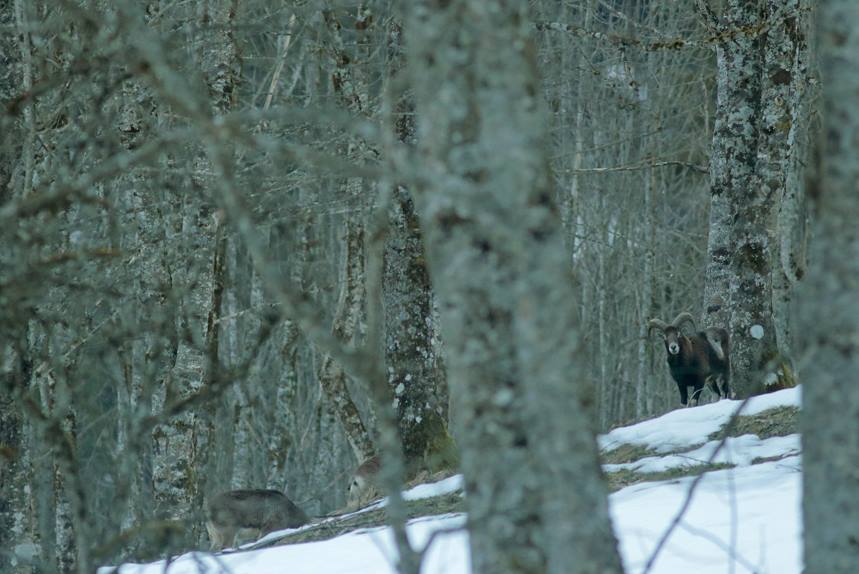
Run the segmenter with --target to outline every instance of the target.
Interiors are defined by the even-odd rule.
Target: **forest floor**
[[[733,560],[735,572],[770,572],[784,574],[801,571],[800,544],[800,441],[797,429],[800,395],[799,387],[754,398],[731,423],[742,402],[726,400],[694,408],[675,410],[659,417],[615,429],[599,438],[603,467],[612,494],[610,498],[612,516],[627,572],[640,572],[669,524],[676,528],[655,564],[654,573],[671,574],[682,572],[723,572]],[[195,572],[207,555],[220,567],[228,563],[230,572],[268,573],[267,565],[281,564],[284,559],[300,560],[302,572],[392,572],[389,562],[394,543],[386,523],[384,499],[354,512],[328,517],[300,529],[272,534],[239,550],[215,556],[194,553],[187,572]],[[410,538],[417,547],[429,540],[434,542],[422,572],[468,574],[467,533],[463,530],[465,514],[461,475],[456,475],[434,483],[420,485],[404,492],[408,509]],[[157,572],[158,563],[142,566],[123,565],[120,574]],[[350,567],[327,563],[324,558],[342,554]],[[181,557],[172,564],[169,572],[183,573]],[[695,489],[693,503],[686,508],[685,501]],[[433,539],[432,533],[441,530],[449,533]],[[678,520],[677,513],[682,507],[687,513]],[[366,563],[351,563],[363,556]]]
[[[737,463],[725,460],[708,462],[707,455],[727,434],[728,438],[749,437],[743,441],[746,449],[768,439],[796,435],[799,409],[792,405],[775,407],[750,415],[743,415],[728,429],[728,419],[716,430],[709,434],[705,442],[658,451],[643,444],[622,443],[600,454],[610,491],[614,492],[631,485],[646,482],[657,482],[693,476],[712,471],[736,467]],[[257,548],[329,539],[360,528],[385,526],[387,518],[384,506],[378,501],[359,511],[330,518],[275,540],[267,540],[251,546]],[[433,496],[407,500],[408,518],[412,518],[465,512],[462,489]],[[747,464],[758,464],[796,455],[799,448],[783,450],[786,441],[775,441],[776,453],[753,457]],[[653,470],[654,462],[664,467]]]
[[[257,548],[330,539],[345,533],[364,528],[383,527],[388,523],[384,500],[378,500],[368,506],[359,510],[329,517],[286,535],[263,540],[249,547]],[[460,477],[456,476],[453,480],[448,479],[425,487],[433,487],[422,494],[419,489],[415,495],[415,488],[406,492],[407,519],[423,517],[462,513],[465,511],[463,494]]]
[[[711,462],[705,457],[725,438],[737,438],[750,435],[762,441],[776,437],[798,436],[798,421],[799,409],[794,406],[779,406],[751,415],[740,415],[730,429],[726,420],[720,429],[708,435],[708,442],[658,452],[644,445],[624,443],[608,451],[602,451],[601,456],[610,491],[614,492],[624,487],[643,482],[653,482],[697,475],[715,470],[735,467],[736,463],[727,461]],[[798,444],[796,450],[791,449],[786,452],[780,449],[778,453],[753,457],[748,464],[758,464],[798,454]],[[664,463],[667,456],[674,457],[675,464],[656,470],[647,462]],[[776,448],[785,445],[784,441],[772,441]],[[751,438],[746,440],[746,444],[757,442]]]

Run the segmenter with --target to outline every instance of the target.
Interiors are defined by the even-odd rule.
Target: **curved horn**
[[[668,325],[664,322],[655,318],[648,321],[647,326],[647,335],[651,337],[653,329],[657,329],[664,332]]]
[[[697,330],[697,327],[693,317],[690,312],[682,312],[672,321],[671,325],[679,329],[683,322],[688,321],[692,326],[694,330]]]

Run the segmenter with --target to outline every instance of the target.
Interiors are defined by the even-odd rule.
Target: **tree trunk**
[[[169,240],[196,248],[188,254],[183,267],[170,269],[171,283],[183,297],[176,323],[175,361],[164,385],[161,408],[168,409],[191,396],[212,388],[211,369],[218,364],[218,320],[220,310],[223,270],[223,245],[218,242],[220,215],[210,213],[201,205],[197,196],[189,195],[175,208],[178,215],[168,236]],[[213,420],[206,409],[192,406],[174,414],[154,432],[156,455],[153,468],[155,500],[161,512],[172,519],[187,521],[186,544],[199,544],[202,539],[201,521],[196,519],[202,509],[208,475],[198,469],[208,469],[214,434]],[[218,117],[232,109],[240,75],[238,51],[232,34],[237,0],[198,0],[197,14],[202,30],[214,29],[214,34],[199,37],[199,64],[204,72],[209,92],[211,112]],[[193,163],[192,185],[204,190],[211,185],[211,163],[200,149]]]
[[[418,134],[424,164],[434,173],[417,197],[430,271],[439,296],[443,334],[453,400],[457,404],[469,516],[472,566],[475,572],[522,572],[605,573],[622,571],[609,520],[605,485],[601,482],[589,409],[594,399],[578,375],[575,301],[560,221],[549,185],[546,131],[525,4],[474,1],[449,4],[419,2],[412,12],[407,36],[419,119]]]
[[[393,391],[399,429],[407,464],[424,466],[431,469],[455,464],[455,457],[446,424],[446,399],[438,393],[438,360],[433,343],[432,294],[417,217],[411,197],[405,189],[397,187],[390,212],[389,235],[385,245],[384,268],[385,359],[387,371],[388,383]]]
[[[650,413],[650,403],[649,398],[654,390],[648,388],[647,380],[650,376],[647,329],[647,322],[652,318],[653,298],[653,265],[655,246],[654,235],[653,198],[653,182],[654,178],[652,170],[648,169],[644,173],[644,180],[642,184],[644,190],[643,221],[641,229],[642,243],[644,252],[643,256],[642,283],[640,292],[639,337],[637,352],[637,366],[635,416],[637,421],[643,418]]]
[[[767,16],[773,23],[768,33],[765,53],[762,98],[762,139],[758,157],[760,180],[769,190],[777,206],[772,268],[773,312],[778,359],[774,371],[777,376],[775,383],[781,386],[794,386],[796,377],[792,347],[791,305],[794,289],[805,270],[802,252],[805,239],[805,222],[802,216],[805,192],[802,186],[803,155],[806,150],[805,139],[809,76],[808,55],[808,7],[805,0],[770,0],[767,4]]]
[[[341,293],[338,301],[333,324],[333,333],[346,344],[354,342],[359,335],[358,327],[364,312],[365,297],[364,280],[364,225],[355,215],[348,215],[343,241],[343,248],[340,278]],[[323,358],[319,373],[319,380],[326,397],[330,402],[348,438],[357,459],[362,461],[372,456],[375,450],[369,431],[363,421],[346,385],[346,374],[341,366],[331,357],[327,355]]]
[[[717,96],[714,131],[710,162],[711,195],[707,260],[704,299],[705,312],[704,321],[707,326],[729,327],[731,315],[731,292],[736,289],[737,278],[732,265],[732,224],[736,210],[736,199],[749,189],[754,175],[757,139],[756,121],[760,92],[760,59],[757,39],[738,34],[737,42],[721,43],[716,50],[717,72]],[[726,16],[732,27],[751,26],[758,23],[756,0],[744,0],[732,6],[732,13]]]
[[[455,447],[447,429],[449,399],[444,386],[444,367],[434,342],[433,294],[425,259],[423,240],[412,196],[404,186],[395,185],[389,210],[384,255],[383,280],[384,346],[387,377],[397,409],[397,418],[406,464],[416,471],[419,466],[431,470],[456,465]],[[410,94],[401,94],[393,105],[397,140],[412,148],[415,141],[414,107]],[[393,24],[388,35],[389,61],[387,74],[396,81],[400,77],[404,61],[401,26]]]
[[[4,370],[0,374],[2,397],[0,404],[0,482],[4,487],[0,492],[0,543],[4,549],[0,554],[0,571],[12,574],[27,574],[36,570],[34,566],[39,553],[38,534],[34,522],[35,517],[29,494],[34,486],[29,478],[33,476],[32,457],[33,429],[20,409],[22,396],[29,385],[31,365],[22,354],[11,349],[2,349]]]
[[[30,496],[33,490],[33,426],[21,407],[22,399],[30,385],[32,362],[28,357],[27,329],[16,329],[26,324],[25,317],[7,317],[0,325],[0,430],[0,546],[0,572],[12,574],[28,574],[35,571],[40,549],[33,507]],[[24,11],[25,1],[19,0],[13,3],[7,2],[0,6],[0,25],[9,31],[0,35],[0,101],[11,101],[18,93],[32,88],[32,79],[29,20]],[[32,177],[32,141],[25,133],[34,133],[32,110],[28,105],[24,111],[24,125],[10,121],[4,123],[4,134],[0,141],[0,204],[4,205],[24,195],[27,177]],[[13,249],[3,249],[0,253],[0,268],[12,273],[21,265]],[[17,305],[12,304],[12,293],[7,293],[6,313],[14,316]],[[21,164],[27,164],[16,185],[12,175],[21,170]],[[26,137],[24,146],[19,151],[17,143]],[[4,273],[2,281],[9,280]]]
[[[803,387],[803,408],[802,413],[804,560],[806,574],[844,574],[856,572],[859,562],[859,457],[859,388],[856,379],[859,368],[859,282],[859,233],[856,228],[859,217],[859,34],[859,4],[852,0],[824,0],[821,12],[821,53],[824,93],[824,129],[821,178],[809,192],[817,211],[816,232],[810,259],[811,266],[802,306],[803,326],[814,351]]]
[[[745,0],[730,6],[719,29],[731,37],[717,46],[717,107],[711,161],[711,203],[707,266],[705,284],[705,324],[709,326],[728,326],[731,338],[731,386],[738,396],[744,397],[762,392],[767,385],[778,383],[785,373],[786,358],[780,356],[773,309],[773,264],[778,253],[775,233],[779,203],[784,191],[786,159],[796,148],[789,137],[791,111],[795,96],[785,93],[793,71],[795,31],[782,18],[783,2],[771,4],[765,18],[761,16],[757,0]],[[766,25],[771,26],[771,39],[756,32]]]
[[[339,280],[340,292],[332,328],[334,334],[346,344],[354,344],[361,339],[361,326],[365,319],[366,296],[365,281],[365,212],[362,208],[362,181],[358,178],[349,178],[341,182],[341,193],[349,200],[351,208],[345,217],[345,230],[342,241],[342,260]],[[362,419],[346,384],[347,377],[341,365],[337,364],[331,356],[324,356],[320,371],[320,383],[345,431],[356,458],[362,462],[375,453],[370,427]],[[329,64],[333,90],[338,102],[356,116],[367,112],[366,107],[367,90],[362,77],[354,67],[355,54],[347,52],[341,36],[341,24],[334,10],[325,9],[322,14],[328,29],[332,45]],[[347,141],[342,154],[359,162],[366,151],[362,143],[356,139]]]

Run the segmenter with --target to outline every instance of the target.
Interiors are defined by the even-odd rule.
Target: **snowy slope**
[[[780,457],[798,455],[800,451],[800,443],[798,434],[781,437],[774,437],[762,440],[755,435],[748,434],[740,437],[729,437],[711,462],[716,464],[725,463],[740,466],[748,466],[756,459]],[[630,463],[602,465],[606,472],[616,472],[620,470],[630,470],[642,473],[654,473],[677,468],[688,468],[706,463],[721,442],[715,440],[708,442],[702,446],[680,454],[646,457]]]
[[[605,451],[609,451],[623,444],[633,444],[649,447],[657,452],[664,453],[700,444],[706,442],[709,435],[719,430],[730,418],[743,401],[723,400],[715,403],[693,408],[684,408],[672,411],[660,417],[629,426],[616,429],[605,435],[599,437],[600,448]],[[752,398],[742,411],[741,415],[753,415],[775,407],[800,405],[800,387]]]
[[[797,574],[801,571],[800,507],[801,479],[798,434],[761,440],[751,435],[729,439],[715,462],[731,462],[738,467],[706,473],[697,488],[690,507],[660,553],[652,572],[664,574],[752,573]],[[193,553],[174,559],[167,572],[178,574],[229,572],[236,574],[274,574],[288,571],[297,574],[385,574],[395,572],[390,565],[395,552],[389,528],[376,528],[357,531],[328,540],[213,556],[207,553]],[[604,451],[625,443],[640,445],[664,453],[703,444],[687,453],[650,457],[622,465],[606,465],[607,472],[622,468],[639,472],[652,472],[698,464],[708,459],[717,443],[707,439],[725,423],[740,404],[738,400],[675,411],[658,418],[615,430],[599,439]],[[627,573],[640,573],[660,538],[683,504],[694,477],[685,477],[668,481],[639,483],[610,495],[611,511]],[[408,527],[413,544],[422,548],[433,531],[442,530],[446,533],[435,538],[422,571],[426,574],[469,574],[467,533],[456,529],[465,523],[463,514],[429,517],[411,521]],[[755,414],[779,406],[799,406],[800,389],[792,389],[752,399],[742,414]],[[432,485],[422,485],[406,493],[407,498],[434,496],[462,488],[460,476]],[[163,574],[164,562],[141,565],[122,565],[120,574]],[[760,464],[751,464],[755,458],[782,458]],[[106,574],[114,569],[103,568],[99,574]]]
[[[725,470],[707,473],[698,488],[688,511],[660,554],[652,572],[670,574],[701,574],[729,572],[730,548],[736,548],[734,573],[796,574],[800,572],[801,523],[800,516],[801,479],[798,456],[787,459],[733,470]],[[611,509],[616,531],[621,542],[621,550],[628,573],[640,573],[658,540],[682,505],[692,478],[684,478],[677,481],[634,485],[611,495]]]
[[[351,533],[325,541],[273,547],[267,549],[216,556],[206,553],[191,553],[174,560],[167,571],[171,574],[227,573],[236,574],[368,574],[395,573],[391,565],[391,556],[395,556],[393,539],[388,528],[378,528]],[[423,572],[427,574],[438,574],[467,572],[468,552],[464,530],[455,533],[437,537],[427,557]],[[463,516],[446,515],[425,519],[417,519],[410,522],[409,531],[413,544],[424,545],[431,532],[438,529],[447,529],[464,524]],[[123,565],[119,574],[161,574],[165,571],[163,561],[146,565]],[[107,574],[111,569],[101,568],[98,574]]]

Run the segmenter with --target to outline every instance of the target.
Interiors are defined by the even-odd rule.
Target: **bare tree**
[[[383,294],[385,333],[384,349],[388,383],[395,397],[399,429],[406,461],[416,470],[421,467],[432,469],[456,466],[455,446],[448,432],[449,400],[446,386],[445,373],[437,342],[437,327],[433,311],[434,297],[425,255],[424,243],[412,194],[405,185],[394,184],[385,231]],[[389,91],[385,96],[391,101],[388,106],[397,141],[410,148],[415,144],[414,106],[410,92],[398,89],[407,77],[402,25],[394,19],[387,30]]]
[[[28,385],[32,365],[27,356],[26,337],[15,328],[26,323],[27,317],[20,304],[27,296],[22,288],[15,289],[14,278],[24,271],[14,248],[0,250],[0,267],[7,271],[2,278],[2,304],[11,317],[0,325],[0,380],[0,446],[0,482],[5,486],[0,493],[0,571],[21,574],[31,572],[39,548],[31,522],[34,518],[28,499],[28,476],[32,476],[29,420],[20,407],[23,394]],[[0,25],[10,30],[17,30],[17,34],[7,33],[0,36],[0,101],[10,101],[20,87],[32,88],[32,75],[29,36],[22,1],[10,6],[8,2],[0,11]],[[21,147],[28,149],[32,146],[24,134],[32,129],[32,109],[26,107],[24,122],[15,122],[5,115],[0,116],[0,154],[4,157],[30,157],[28,153],[21,154]],[[0,161],[0,204],[20,199],[25,190],[22,180],[29,176],[28,172],[16,174],[16,166],[10,161]]]
[[[669,4],[626,0],[614,2],[537,2],[537,37],[545,94],[552,116],[552,164],[574,269],[574,283],[581,292],[578,308],[583,333],[583,358],[589,375],[600,384],[597,410],[602,430],[623,421],[676,408],[677,394],[656,341],[646,338],[647,319],[693,309],[703,289],[707,218],[706,185],[707,153],[712,130],[710,98],[715,70],[709,57],[709,32],[701,25],[691,1]]]
[[[704,297],[706,325],[730,327],[733,351],[732,364],[734,386],[741,397],[762,392],[767,385],[794,385],[786,334],[786,318],[774,316],[774,277],[781,273],[779,246],[776,234],[780,203],[793,179],[798,165],[790,160],[798,154],[798,138],[805,123],[801,117],[804,90],[795,89],[808,81],[804,58],[805,11],[801,2],[767,2],[763,12],[759,0],[749,0],[727,4],[721,16],[714,15],[706,1],[700,3],[707,26],[721,39],[716,46],[717,71],[717,101],[710,168],[711,193],[708,255]],[[788,297],[789,285],[783,285],[780,301]],[[780,305],[779,312],[786,313],[785,305]]]
[[[547,137],[526,3],[470,2],[448,4],[418,2],[410,11],[406,36],[419,120],[417,131],[420,151],[426,167],[417,201],[426,243],[427,258],[440,301],[442,328],[453,399],[457,403],[471,536],[472,560],[474,571],[567,572],[621,572],[621,565],[609,521],[605,488],[600,479],[589,409],[592,405],[588,384],[578,376],[575,300],[560,220],[551,191],[547,157]]]
[[[811,267],[802,302],[804,330],[812,350],[803,388],[802,438],[803,448],[803,508],[805,573],[851,573],[857,569],[857,542],[859,538],[859,503],[855,495],[859,482],[856,471],[859,466],[859,387],[854,383],[859,368],[859,315],[857,309],[859,266],[859,237],[856,226],[859,210],[857,199],[859,176],[859,112],[859,33],[855,25],[859,15],[859,5],[848,0],[827,0],[821,3],[821,54],[824,102],[824,128],[822,142],[822,170],[810,193],[816,212],[815,241],[811,251]]]
[[[764,17],[750,27],[708,28],[690,0],[662,4],[643,0],[529,1],[534,20],[518,2],[407,3],[408,27],[386,2],[321,3],[219,0],[94,2],[17,0],[0,2],[0,91],[0,395],[0,477],[14,486],[0,492],[0,571],[16,560],[17,572],[91,571],[94,566],[202,547],[202,497],[217,490],[277,488],[313,516],[342,506],[357,459],[379,450],[405,454],[416,466],[452,447],[445,418],[464,447],[476,564],[487,570],[569,571],[619,570],[594,448],[592,420],[606,426],[676,407],[677,399],[660,344],[643,337],[647,319],[691,310],[704,291],[707,253],[707,171],[707,148],[713,131],[711,98],[719,75],[710,48],[760,47],[754,185],[781,199],[778,215],[767,213],[769,250],[775,338],[782,359],[790,352],[788,300],[801,271],[802,236],[785,234],[802,218],[801,142],[810,105],[797,98],[806,82],[803,14],[808,2],[761,2]],[[391,494],[404,568],[418,570],[418,553],[407,548],[399,456],[381,482]],[[450,356],[452,396],[448,398],[440,352]]]

